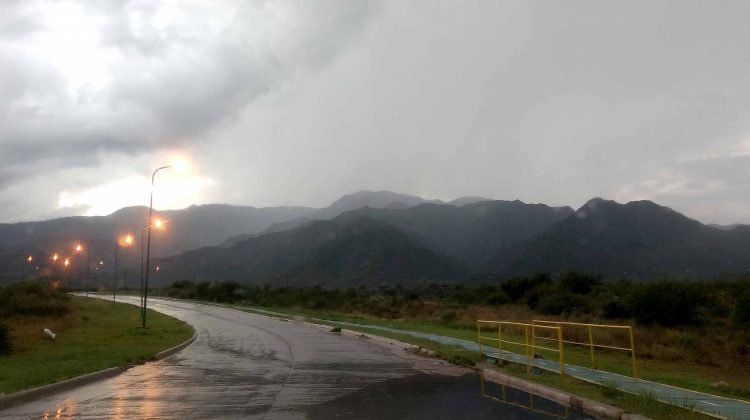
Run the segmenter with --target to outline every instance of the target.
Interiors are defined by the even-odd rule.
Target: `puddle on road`
[[[561,405],[537,396],[531,397],[528,393],[505,386],[505,398],[507,402],[500,401],[503,397],[503,391],[499,385],[485,381],[483,397],[480,375],[472,373],[456,377],[442,375],[418,374],[405,377],[392,379],[370,385],[358,391],[336,399],[310,407],[305,411],[311,420],[336,418],[364,420],[377,419],[555,419],[563,418],[574,419],[591,419],[592,417],[571,410],[567,410]]]

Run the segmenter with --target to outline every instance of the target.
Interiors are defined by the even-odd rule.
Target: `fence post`
[[[501,332],[502,323],[498,321],[498,367],[502,367],[502,330]]]
[[[633,375],[636,378],[638,378],[636,366],[636,360],[634,344],[634,338],[632,326],[628,326],[629,333],[631,345],[631,355],[632,359]]]
[[[593,338],[592,329],[591,325],[588,325],[588,335],[589,337],[590,351],[592,368],[596,368],[595,364],[595,360]]]
[[[526,356],[526,361],[527,373],[531,372],[530,371],[530,366],[529,345],[529,339],[528,334],[529,330],[528,325],[524,325],[525,350]]]
[[[534,358],[535,354],[535,328],[533,324],[532,323],[531,330],[531,355],[532,359]]]
[[[481,325],[480,321],[477,321],[477,340],[479,356],[479,361],[483,360],[482,348],[481,339],[481,329],[480,325]]]
[[[560,374],[564,376],[564,345],[563,340],[562,327],[559,325],[557,325],[559,353],[560,369]]]

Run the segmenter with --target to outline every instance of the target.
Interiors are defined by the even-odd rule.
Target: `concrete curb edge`
[[[191,338],[184,342],[166,350],[157,353],[154,357],[155,360],[160,360],[165,358],[169,356],[182,350],[195,342],[197,338],[197,332],[194,327],[190,326],[194,329],[194,333]]]
[[[65,380],[13,393],[8,395],[0,396],[0,411],[35,400],[40,398],[69,390],[115,376],[129,369],[132,366],[121,366],[106,369],[78,376]],[[193,336],[184,342],[173,347],[156,354],[151,361],[161,360],[187,347],[197,339],[197,331],[191,326],[194,330]]]

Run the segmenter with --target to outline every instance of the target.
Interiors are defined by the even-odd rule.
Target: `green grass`
[[[62,380],[111,367],[141,363],[152,358],[155,354],[185,341],[192,336],[193,330],[187,323],[149,309],[147,329],[137,328],[140,323],[140,309],[135,306],[90,298],[74,297],[72,301],[74,311],[60,319],[49,319],[34,317],[17,317],[8,321],[16,350],[11,356],[0,356],[0,395]],[[56,341],[44,339],[40,331],[47,326],[58,334]]]
[[[642,379],[729,398],[750,399],[750,380],[745,372],[734,370],[721,370],[714,367],[683,361],[669,361],[653,359],[647,360],[637,359],[638,376]],[[458,338],[476,342],[477,338],[476,326],[472,325],[448,324],[424,321],[408,320],[390,320],[339,313],[274,307],[265,309],[294,316],[314,317],[334,321],[342,321],[404,329]],[[597,349],[595,355],[596,369],[631,376],[632,372],[632,363],[628,352]],[[564,348],[565,356],[565,363],[587,367],[591,367],[591,361],[588,347],[566,344]],[[524,341],[523,335],[509,333],[504,330],[504,339],[520,342]],[[520,354],[524,354],[523,346],[515,345],[504,345],[504,349]],[[710,383],[724,381],[737,385],[731,388],[714,388]],[[544,350],[536,350],[548,359],[557,360],[558,353]],[[486,330],[482,335],[497,338],[497,334]],[[495,347],[497,343],[493,341],[487,341],[482,344]],[[385,335],[378,330],[377,335]]]
[[[258,308],[285,314],[291,318],[298,317],[313,317],[333,321],[343,321],[361,324],[361,326],[346,325],[347,329],[395,339],[436,351],[441,358],[457,364],[471,366],[480,361],[477,352],[438,343],[404,334],[389,332],[366,327],[372,325],[404,329],[459,338],[476,342],[477,336],[476,329],[457,326],[449,326],[409,320],[387,320],[351,315],[284,308]],[[526,367],[510,363],[501,369],[505,373],[562,390],[569,393],[618,407],[630,412],[657,419],[712,419],[712,417],[660,402],[651,397],[629,394],[609,386],[597,385],[568,376],[563,376],[550,372],[544,372],[540,374],[526,373]],[[604,357],[600,362],[599,368],[610,368],[614,371],[629,374],[630,359],[616,354],[612,358]],[[586,367],[590,362],[590,356],[587,350],[568,349],[566,346],[566,363],[578,363]],[[221,304],[219,305],[251,312],[262,313],[245,306]],[[522,335],[511,335],[510,340],[515,341],[523,341]],[[505,349],[523,354],[521,347],[515,349],[511,347]]]

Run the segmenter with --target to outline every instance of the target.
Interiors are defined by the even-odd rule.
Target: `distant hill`
[[[460,281],[468,275],[468,271],[449,257],[434,252],[415,239],[392,225],[353,213],[347,213],[328,221],[314,221],[290,230],[270,233],[238,242],[229,248],[214,247],[195,250],[154,262],[163,268],[154,280],[165,284],[180,279],[211,280],[233,280],[245,283],[259,284],[322,285],[330,287],[347,287],[389,285],[439,281]]]
[[[210,280],[234,279],[241,282],[274,283],[281,278],[294,284],[337,286],[396,284],[423,281],[463,281],[477,274],[490,274],[499,279],[539,272],[559,273],[571,270],[597,272],[608,278],[711,277],[725,274],[740,275],[750,273],[750,225],[708,226],[648,200],[623,204],[597,198],[578,209],[469,197],[460,198],[449,203],[385,191],[373,192],[363,191],[343,197],[325,208],[283,207],[258,208],[226,205],[192,206],[186,209],[157,212],[167,223],[165,232],[154,232],[152,254],[164,266],[155,281],[183,279]],[[110,282],[115,236],[127,232],[137,233],[147,218],[146,207],[128,207],[107,216],[63,218],[37,222],[0,224],[0,285],[32,273],[64,276],[67,272],[49,262],[54,251],[73,259],[72,273],[75,278],[86,267],[82,257],[71,254],[74,241],[91,241],[91,262],[104,261],[103,269],[95,272],[102,282]],[[134,249],[120,250],[118,265],[134,274],[139,270],[140,250],[137,243]],[[27,255],[34,255],[34,263],[25,263]]]
[[[34,267],[49,265],[49,259],[54,251],[72,257],[73,242],[84,241],[91,243],[91,260],[104,260],[104,270],[109,271],[112,265],[115,237],[131,231],[138,241],[140,228],[144,226],[148,218],[148,207],[127,207],[106,216],[84,217],[71,217],[35,222],[0,224],[0,261],[9,261],[0,267],[0,282],[15,280],[22,271],[26,255],[34,255],[36,260]],[[258,232],[277,222],[301,217],[310,212],[309,208],[291,207],[257,208],[225,205],[201,205],[179,210],[162,211],[154,213],[166,221],[164,233],[153,232],[153,255],[160,256],[172,255],[187,250],[210,245],[217,245],[231,236],[246,232]],[[135,245],[138,250],[127,250],[120,253],[121,263],[140,261],[139,243]],[[80,256],[74,259],[74,270],[83,269],[85,264]]]
[[[705,225],[672,210],[649,201],[639,201],[622,204],[597,198],[588,202],[570,217],[553,226],[510,261],[495,261],[494,271],[506,276],[525,274],[536,271],[553,273],[571,270],[597,272],[609,278],[709,277],[727,273],[746,273],[750,267],[750,227],[737,227],[731,230],[724,230]]]
[[[439,252],[452,257],[479,273],[491,270],[490,261],[505,261],[554,224],[570,216],[574,211],[568,207],[553,208],[543,204],[527,204],[520,201],[497,201],[473,202],[459,207],[451,205],[424,204],[403,210],[362,208],[356,211],[373,219],[384,221],[420,238],[429,246]]]

